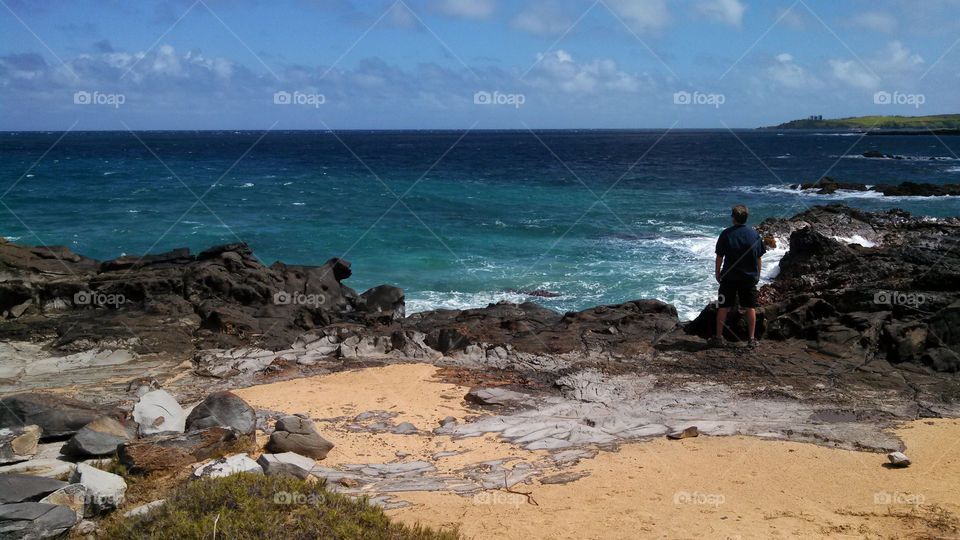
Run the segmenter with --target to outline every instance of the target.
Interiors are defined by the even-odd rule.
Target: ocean
[[[251,132],[0,132],[0,236],[24,244],[66,245],[78,253],[100,259],[189,247],[195,252],[217,244],[244,241],[267,266],[277,260],[293,264],[321,264],[333,256],[352,262],[354,275],[344,283],[360,291],[385,282],[405,288],[408,313],[431,309],[481,307],[496,301],[533,301],[561,312],[642,298],[658,298],[676,305],[683,320],[693,318],[716,294],[712,263],[715,238],[728,223],[731,205],[747,204],[754,226],[767,217],[789,217],[813,205],[840,201],[869,211],[899,207],[912,213],[934,216],[960,216],[959,197],[892,197],[857,192],[823,196],[790,190],[788,184],[815,180],[826,174],[838,180],[870,184],[903,182],[960,183],[960,136],[885,136],[797,131],[563,131]],[[772,277],[783,248],[765,257],[764,280]],[[866,159],[859,155],[870,149],[905,157],[901,159]],[[518,291],[548,291],[556,297],[531,296]]]

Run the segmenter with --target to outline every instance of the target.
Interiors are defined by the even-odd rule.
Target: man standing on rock
[[[745,309],[748,326],[748,347],[755,348],[757,343],[755,338],[756,312],[758,297],[757,284],[759,280],[761,267],[761,258],[765,251],[762,240],[756,230],[746,226],[749,211],[745,205],[735,205],[732,209],[733,226],[726,229],[720,234],[716,246],[715,277],[720,285],[715,336],[708,342],[712,346],[722,346],[724,342],[722,335],[728,311],[739,300],[740,305]]]

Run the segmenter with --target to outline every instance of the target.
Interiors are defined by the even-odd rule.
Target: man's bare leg
[[[716,335],[717,338],[722,338],[722,333],[729,308],[720,307],[717,312]]]
[[[749,339],[754,339],[755,335],[756,319],[756,310],[753,308],[745,308],[748,326],[748,334]]]

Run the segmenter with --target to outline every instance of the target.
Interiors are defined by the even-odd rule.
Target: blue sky
[[[936,114],[960,112],[960,0],[807,0],[785,1],[711,0],[367,0],[178,0],[161,2],[0,0],[0,130],[137,129],[663,128],[758,127],[816,114],[832,117],[868,114]],[[893,103],[875,99],[878,92],[888,92]]]

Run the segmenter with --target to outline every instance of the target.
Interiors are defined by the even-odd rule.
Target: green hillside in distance
[[[818,117],[790,121],[767,129],[844,129],[879,130],[960,130],[960,114],[946,114],[942,115],[918,116],[863,116],[834,119],[822,119]]]

